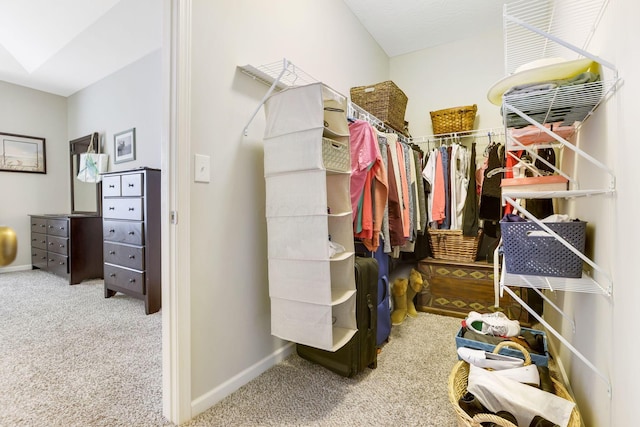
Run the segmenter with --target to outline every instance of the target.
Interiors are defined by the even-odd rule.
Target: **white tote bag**
[[[83,182],[94,183],[99,183],[102,179],[101,174],[107,171],[108,167],[108,154],[100,153],[100,145],[98,141],[98,152],[96,153],[93,143],[94,135],[96,134],[92,134],[90,143],[86,153],[81,153],[80,155],[79,172],[77,176],[77,179]]]

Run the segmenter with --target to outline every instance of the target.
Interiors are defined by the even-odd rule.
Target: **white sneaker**
[[[486,335],[491,335],[505,337],[509,337],[518,336],[520,333],[520,326],[518,321],[509,319],[504,313],[500,312],[481,314],[472,310],[468,315],[466,319],[462,321],[462,326],[472,331]]]
[[[457,352],[460,358],[465,361],[478,367],[485,368],[490,368],[496,370],[510,370],[514,368],[518,368],[524,366],[524,360],[516,357],[508,356],[465,347],[458,347]]]

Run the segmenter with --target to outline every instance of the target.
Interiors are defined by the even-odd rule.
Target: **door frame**
[[[163,130],[161,163],[163,172],[162,177],[162,375],[162,415],[173,423],[180,424],[191,419],[191,377],[190,256],[190,185],[191,167],[190,163],[191,71],[191,0],[163,0],[163,45],[162,49],[163,75]]]

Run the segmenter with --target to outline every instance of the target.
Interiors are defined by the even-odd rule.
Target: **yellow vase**
[[[15,232],[9,227],[4,226],[0,226],[0,266],[4,266],[9,264],[14,261],[17,253],[17,238]]]

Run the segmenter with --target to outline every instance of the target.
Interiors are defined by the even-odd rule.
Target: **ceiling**
[[[162,0],[0,0],[0,80],[64,96],[68,96],[92,84],[161,47],[162,41]],[[391,57],[466,38],[501,27],[502,7],[506,0],[343,0],[387,54]]]
[[[153,0],[0,0],[0,80],[64,96],[68,96],[160,48],[162,43],[162,1]]]
[[[515,0],[351,0],[343,0],[363,25],[388,55],[392,57],[454,41],[473,37],[479,34],[502,28],[502,5]]]

